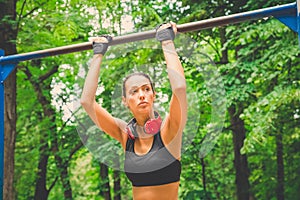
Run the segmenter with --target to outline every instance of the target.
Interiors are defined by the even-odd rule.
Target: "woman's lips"
[[[141,102],[137,105],[142,106],[148,104],[147,102]]]

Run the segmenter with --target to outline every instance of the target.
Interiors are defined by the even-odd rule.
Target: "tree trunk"
[[[40,142],[40,144],[42,144],[39,149],[39,156],[38,169],[36,183],[35,187],[34,200],[47,200],[48,198],[49,192],[46,187],[46,183],[47,183],[46,179],[47,171],[47,167],[49,155],[49,150],[48,143],[42,138],[44,138],[42,135]]]
[[[14,188],[13,184],[14,180],[14,163],[15,157],[14,153],[15,149],[16,134],[16,120],[17,116],[16,111],[16,70],[14,70],[6,80],[4,85],[5,91],[5,101],[4,99],[5,104],[4,125],[4,180],[3,195],[6,200],[14,199]]]
[[[120,172],[118,170],[114,170],[114,174],[113,172],[114,176],[114,200],[121,200],[121,192],[120,194],[121,190],[120,176]]]
[[[4,83],[5,92],[4,97],[5,110],[4,113],[4,166],[3,195],[3,199],[8,200],[13,200],[15,195],[13,184],[14,178],[14,156],[16,133],[16,117],[17,119],[16,110],[16,70],[14,70],[9,76]],[[6,55],[12,54],[16,54],[16,46],[14,42],[17,36],[17,28],[10,22],[15,21],[16,17],[16,0],[4,0],[0,2],[0,20],[7,18],[0,23],[0,47],[4,50]]]
[[[249,172],[247,160],[247,155],[241,155],[240,151],[243,145],[244,140],[246,136],[246,130],[244,126],[244,123],[239,117],[243,110],[242,105],[232,105],[228,110],[230,117],[230,122],[232,129],[233,136],[234,154],[234,165],[236,173],[235,176],[236,178],[235,183],[236,181],[237,200],[248,200],[252,197],[250,193]],[[220,39],[222,47],[224,46],[227,40],[226,35],[226,28],[220,28]],[[222,56],[220,60],[221,64],[226,64],[229,62],[228,55],[228,50],[224,48],[222,51]]]
[[[105,200],[111,200],[110,189],[108,173],[108,167],[104,164],[100,163],[100,184],[101,182],[100,188],[100,192],[101,196],[103,196]]]
[[[56,137],[53,138],[54,141],[52,142],[53,146],[53,148],[52,150],[54,154],[56,162],[60,175],[60,179],[62,183],[63,187],[64,197],[65,200],[69,200],[73,199],[72,196],[72,190],[69,178],[68,167],[69,164],[68,159],[62,159],[62,158],[59,154],[58,142]]]
[[[210,200],[210,196],[209,198],[207,191],[207,187],[206,184],[207,186],[206,175],[206,167],[205,163],[204,158],[200,158],[201,165],[202,169],[202,180],[203,188],[205,195],[205,199]]]
[[[38,169],[35,188],[34,199],[37,200],[47,200],[50,191],[47,188],[47,167],[50,150],[50,148],[48,144],[49,138],[49,134],[44,131],[40,133],[41,135],[39,152],[39,156]],[[37,96],[37,98],[43,109],[43,114],[38,118],[42,120],[42,116],[44,116],[51,117],[51,113],[47,110],[47,106],[44,105],[48,102],[47,101],[45,96],[43,96],[42,90],[40,86],[30,71],[27,67],[23,67],[25,68],[20,68],[23,70],[34,89]],[[31,62],[38,67],[40,63],[40,60],[36,60],[36,61]]]
[[[54,66],[49,72],[41,76],[37,79],[33,78],[33,76],[28,68],[25,68],[24,72],[27,76],[28,80],[30,81],[33,86],[37,96],[37,98],[43,109],[43,116],[47,117],[50,123],[49,128],[50,133],[46,133],[46,136],[42,138],[48,138],[49,141],[51,141],[51,149],[47,145],[47,153],[53,152],[56,164],[60,175],[59,176],[63,186],[64,198],[68,200],[72,199],[72,192],[71,185],[69,180],[68,167],[68,157],[65,161],[59,154],[59,146],[56,135],[57,129],[55,121],[55,112],[54,108],[52,108],[50,99],[44,95],[43,90],[50,91],[50,85],[43,82],[43,81],[50,77],[56,72],[57,72],[58,66]],[[46,178],[47,166],[42,166],[46,168],[43,169],[44,173],[40,173],[38,178],[40,179],[42,185],[46,184]],[[41,195],[39,191],[37,191],[40,186],[36,185],[36,190],[35,197],[42,199],[39,195],[46,196],[43,192]],[[41,66],[40,60],[35,60],[31,63],[37,67]],[[50,191],[45,188],[47,187],[42,187],[43,191],[47,191],[48,194]],[[41,145],[45,145],[48,141],[44,141]]]
[[[222,55],[220,59],[220,63],[223,64],[227,64],[228,62],[228,50],[226,48],[222,48],[221,51],[221,55]],[[224,47],[227,40],[226,35],[226,29],[222,27],[220,29],[219,27],[220,35],[220,40],[222,47]]]
[[[276,134],[276,146],[277,164],[277,187],[276,192],[277,200],[284,200],[284,167],[283,152],[283,148],[282,135],[280,132]]]
[[[245,155],[241,155],[240,151],[243,145],[244,140],[246,135],[246,131],[244,126],[244,122],[239,118],[239,116],[242,112],[243,108],[239,105],[236,105],[240,107],[235,107],[235,105],[234,105],[229,108],[230,121],[232,129],[233,136],[234,154],[234,165],[236,173],[235,175],[236,179],[235,178],[237,193],[237,199],[240,200],[249,200],[250,198],[250,193],[249,172],[247,160],[247,156]],[[238,110],[235,109],[237,108]]]

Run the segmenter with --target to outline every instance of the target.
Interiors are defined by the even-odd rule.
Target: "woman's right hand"
[[[90,41],[92,42],[94,55],[99,54],[104,55],[106,52],[108,48],[109,44],[112,40],[112,37],[108,35],[101,35],[103,36],[94,37],[90,37],[89,40]]]

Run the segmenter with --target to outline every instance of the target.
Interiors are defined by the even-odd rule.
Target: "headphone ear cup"
[[[131,124],[128,124],[127,128],[126,126],[126,131],[129,138],[133,140],[135,139],[135,137],[133,133],[134,129],[133,131],[133,128]]]
[[[144,126],[144,131],[148,134],[155,134],[159,132],[161,125],[162,122],[160,117],[159,117],[155,119],[151,119],[146,122]]]

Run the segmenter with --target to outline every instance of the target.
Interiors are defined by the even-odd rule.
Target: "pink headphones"
[[[157,112],[154,112],[155,116],[155,119],[150,119],[145,123],[144,128],[145,133],[150,134],[157,134],[160,130],[161,125],[162,121],[161,117],[160,116]],[[126,128],[126,131],[130,139],[135,139],[136,136],[137,138],[136,131],[136,121],[134,117],[128,124]]]

